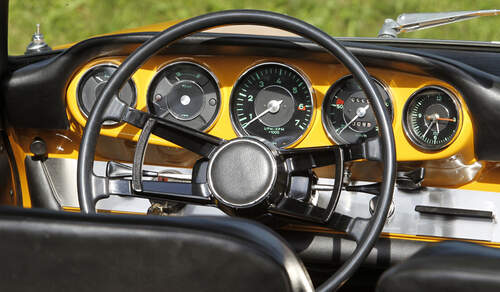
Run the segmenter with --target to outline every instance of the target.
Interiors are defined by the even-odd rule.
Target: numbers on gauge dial
[[[338,144],[348,144],[359,143],[366,139],[377,135],[378,129],[374,112],[367,97],[357,81],[352,76],[348,76],[341,79],[330,87],[325,97],[323,105],[323,124],[331,139]],[[388,93],[379,81],[373,79],[375,86],[384,100],[388,111],[392,118],[392,103]]]

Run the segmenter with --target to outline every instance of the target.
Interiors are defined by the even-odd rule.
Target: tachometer
[[[264,63],[251,68],[240,77],[233,90],[231,98],[231,117],[236,131],[241,135],[258,136],[270,141],[279,147],[287,147],[298,141],[307,130],[311,122],[313,114],[313,98],[311,88],[308,81],[298,72],[289,66],[277,63]]]
[[[459,127],[461,112],[457,98],[449,91],[443,88],[434,86],[424,88],[413,95],[409,100],[404,110],[404,129],[407,136],[414,144],[426,150],[437,150],[448,146],[456,135]]]
[[[198,130],[205,130],[212,124],[217,115],[220,103],[220,95],[218,83],[214,76],[207,69],[195,63],[182,61],[169,64],[161,69],[155,76],[151,82],[148,92],[148,108],[150,112],[165,119],[179,123]]]
[[[338,144],[349,144],[358,143],[368,138],[376,136],[378,129],[375,116],[368,99],[358,82],[352,76],[348,76],[333,84],[325,96],[322,109],[323,121],[324,126],[331,139]],[[385,104],[392,118],[392,105],[390,97],[388,93],[380,82],[375,79],[373,79],[375,85],[385,102]]]

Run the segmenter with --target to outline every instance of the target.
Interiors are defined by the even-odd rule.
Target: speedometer
[[[308,81],[297,71],[289,66],[278,63],[263,63],[251,68],[240,77],[233,90],[231,98],[231,118],[236,131],[241,135],[257,136],[265,139],[280,147],[287,147],[297,142],[306,132],[312,120],[313,112],[313,98],[311,88]]]
[[[376,136],[378,132],[378,128],[374,112],[367,97],[358,82],[351,76],[347,76],[334,84],[328,91],[325,97],[323,105],[323,124],[330,138],[338,144],[350,144],[359,143],[368,138]],[[392,118],[392,105],[390,97],[388,93],[380,82],[372,78],[374,84],[380,94],[384,100],[388,111]]]

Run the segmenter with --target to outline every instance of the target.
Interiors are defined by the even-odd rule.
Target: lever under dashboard
[[[106,168],[106,176],[109,178],[121,178],[132,177],[132,167],[128,165],[121,163],[113,161],[108,161]],[[161,171],[157,171],[143,170],[143,176],[146,177],[157,178],[160,180],[170,180],[180,182],[190,182],[192,175],[188,174],[169,173]]]

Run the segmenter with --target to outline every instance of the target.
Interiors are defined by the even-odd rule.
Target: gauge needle
[[[426,119],[429,120],[436,119],[434,120],[443,121],[456,122],[456,120],[455,119],[447,118],[437,117],[427,116]]]
[[[280,107],[280,104],[284,101],[282,100],[278,101],[274,100],[270,100],[267,106],[267,109],[248,122],[241,126],[244,129],[249,125],[260,118],[261,117],[270,112],[275,113],[279,111]]]
[[[426,135],[430,130],[432,126],[436,121],[437,120],[433,120],[428,126],[422,137],[425,137]]]
[[[455,119],[445,118],[437,118],[437,120],[442,121],[456,122],[456,120]]]
[[[357,119],[360,117],[364,117],[366,115],[366,111],[369,107],[369,105],[366,106],[362,108],[358,108],[356,111],[356,116],[347,123],[338,133],[339,135],[348,127]]]

